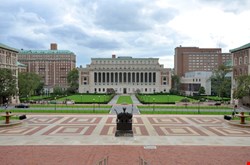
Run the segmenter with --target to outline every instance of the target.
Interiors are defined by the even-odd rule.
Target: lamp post
[[[100,109],[100,96],[98,96],[99,100],[99,111]]]
[[[155,111],[155,98],[153,98],[153,111]]]
[[[57,102],[56,101],[57,97],[55,97],[55,112],[56,110],[56,106]]]
[[[148,96],[148,108],[150,105],[150,96]]]
[[[82,102],[82,94],[81,96],[81,104]]]
[[[95,112],[95,99],[93,99],[93,112]]]
[[[198,100],[198,114],[200,114],[200,100]]]

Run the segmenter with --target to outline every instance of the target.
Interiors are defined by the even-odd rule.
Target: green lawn
[[[208,100],[218,101],[222,101],[222,98],[217,96],[207,96],[204,98],[210,99]],[[224,96],[223,100],[226,101],[230,100],[230,98],[225,98]]]
[[[144,102],[145,103],[166,103],[170,102],[174,103],[175,102],[179,102],[183,99],[187,97],[175,95],[138,95],[139,99],[140,100]],[[196,100],[188,98],[187,99],[191,102],[197,101]]]
[[[217,106],[219,107],[215,106],[192,106],[194,105],[190,106],[189,105],[187,106],[162,106],[152,105],[148,106],[144,105],[145,106],[138,106],[139,109],[148,109],[149,107],[152,108],[153,106],[158,109],[164,109],[162,110],[167,109],[199,109],[197,108],[202,109],[216,109],[214,110],[219,109],[232,109],[232,110],[234,109],[229,107],[223,106]]]
[[[133,102],[130,96],[119,96],[118,101],[117,99],[117,104],[133,104]]]
[[[76,101],[74,102],[90,103],[105,103],[109,101],[111,101],[109,100],[113,97],[110,95],[95,95],[87,94],[89,95],[84,94],[86,95],[82,94],[84,95],[73,95],[69,96],[65,97],[67,96],[57,99],[63,101],[67,99],[72,100]]]
[[[187,111],[154,111],[150,110],[152,111],[140,111],[141,114],[181,114],[185,115],[188,114],[192,115],[190,114],[194,115],[192,114],[203,115],[231,115],[231,112],[213,112],[215,111],[207,112],[202,112],[201,110],[199,114],[197,110],[197,112]]]
[[[86,114],[108,114],[109,112],[109,110],[96,110],[98,109],[84,110],[73,109],[67,110],[62,110],[58,109],[54,110],[50,110],[44,109],[45,110],[40,109],[42,110],[22,109],[16,109],[11,111],[14,113],[64,113],[62,114],[67,113],[71,113]]]
[[[50,107],[55,107],[55,106],[59,108],[90,108],[94,106],[92,105],[73,105],[57,104],[58,105],[52,104],[30,104],[31,109],[33,107],[45,108]],[[110,108],[113,106],[108,105],[104,105],[100,104],[100,107],[103,108]],[[96,105],[97,107],[97,102]],[[99,105],[98,106],[99,108]]]

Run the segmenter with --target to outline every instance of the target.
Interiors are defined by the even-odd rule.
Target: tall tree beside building
[[[231,87],[231,78],[226,75],[231,72],[230,67],[228,67],[224,65],[220,65],[217,70],[214,71],[213,74],[210,79],[211,79],[212,87],[212,92],[218,96],[223,98],[224,97],[230,97]]]
[[[67,81],[69,85],[68,92],[72,93],[76,93],[78,91],[79,85],[79,81],[78,83],[79,79],[79,73],[77,69],[75,68],[73,69],[68,73],[67,77]]]
[[[181,93],[180,92],[180,77],[177,75],[173,75],[172,78],[172,87],[170,91],[170,93],[177,94]]]
[[[15,95],[17,91],[16,84],[16,77],[14,76],[13,75],[12,71],[9,69],[4,68],[0,68],[0,96],[2,97],[6,97],[13,96]]]
[[[26,97],[28,95],[32,95],[36,94],[36,90],[39,88],[41,88],[41,77],[38,75],[34,73],[19,73],[18,79],[19,95],[23,97]]]
[[[250,96],[250,76],[249,76],[243,75],[245,76],[240,76],[236,79],[237,83],[237,88],[235,92],[234,90],[234,97],[237,98],[241,98],[245,96]]]

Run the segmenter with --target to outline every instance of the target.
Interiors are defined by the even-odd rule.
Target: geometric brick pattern
[[[231,137],[242,136],[240,137],[245,136],[250,137],[250,129],[244,128],[246,129],[242,128],[241,129],[237,127],[230,127],[214,126],[203,126],[203,127],[211,132],[212,132],[217,135],[220,136],[233,136]]]
[[[15,136],[28,135],[32,135],[38,132],[47,126],[39,125],[30,125],[26,127],[12,127],[7,129],[5,128],[6,129],[1,128],[0,130],[0,134],[1,136],[4,135],[11,135]]]
[[[63,118],[63,117],[47,116],[38,116],[40,117],[35,117],[29,118],[25,121],[29,124],[52,124]]]
[[[134,136],[148,136],[149,134],[145,126],[141,125],[133,125],[133,130]],[[100,135],[109,135],[113,136],[115,133],[116,129],[116,125],[104,125],[103,129],[101,130]]]
[[[189,124],[183,120],[179,117],[148,117],[149,122],[152,124]]]
[[[192,121],[197,124],[207,124],[205,125],[214,124],[222,124],[224,122],[223,119],[218,118],[206,117],[201,117],[203,118],[199,117],[188,117],[186,118]]]
[[[101,118],[102,117],[86,117],[82,116],[84,117],[70,117],[64,121],[59,124],[98,124],[100,122]]]
[[[47,136],[45,135],[54,136],[86,136],[93,135],[94,132],[96,136],[102,135],[103,136],[114,136],[116,128],[116,116],[114,115],[111,116],[107,115],[72,115],[68,116],[44,115],[35,115],[33,116],[28,116],[28,119],[24,120],[23,124],[18,126],[8,127],[0,127],[0,136],[25,136],[29,135],[32,136],[38,135]],[[250,137],[250,130],[247,128],[236,127],[229,125],[225,124],[226,122],[220,117],[183,116],[159,115],[145,116],[134,115],[133,120],[133,128],[134,136],[217,136],[240,137]]]
[[[133,117],[133,121],[132,119],[133,124],[143,124],[143,122],[141,118],[142,117]],[[107,122],[106,120],[106,124],[116,124],[116,117],[108,117]]]
[[[193,126],[182,126],[178,125],[176,126],[172,125],[174,126],[168,125],[157,125],[153,126],[160,137],[161,136],[208,136],[208,135],[200,130]]]
[[[91,135],[96,126],[92,125],[58,125],[54,127],[47,131],[48,132],[43,133],[43,135],[61,136],[64,135],[62,136],[68,135],[72,136],[87,135]]]

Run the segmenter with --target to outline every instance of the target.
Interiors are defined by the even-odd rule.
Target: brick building
[[[218,67],[220,65],[224,64],[229,61],[231,60],[231,54],[229,53],[223,53],[221,52],[221,48],[209,48],[189,47],[184,47],[180,46],[175,48],[174,62],[174,66],[175,74],[179,76],[184,76],[186,72],[203,71],[212,71]]]
[[[57,45],[56,43],[52,43],[50,49],[51,50],[21,50],[18,56],[18,61],[23,64],[27,65],[27,72],[33,72],[41,76],[43,83],[44,81],[45,87],[44,85],[45,92],[53,92],[53,87],[58,86],[64,89],[68,88],[67,81],[67,76],[68,72],[75,68],[76,62],[76,57],[74,53],[68,50],[59,50],[57,49]]]
[[[211,86],[210,75],[211,77],[213,71],[223,64],[226,65],[231,61],[231,57],[232,57],[230,53],[223,53],[221,52],[221,48],[208,48],[188,47],[184,47],[180,46],[175,48],[174,63],[174,68],[175,74],[179,76],[181,79],[181,90],[184,94],[189,95],[197,94],[202,85],[205,89],[205,94],[207,95],[211,95]]]
[[[18,68],[17,61],[18,51],[20,51],[16,49],[0,43],[0,68],[6,68],[11,69],[13,74],[16,78],[17,81],[15,82],[18,82]],[[4,97],[0,96],[0,104],[7,101],[10,103],[15,103],[13,104],[19,103],[19,99],[18,96],[16,96],[6,99],[8,98],[2,98]],[[18,86],[17,87],[18,89]]]
[[[232,53],[233,65],[233,70],[232,87],[232,91],[234,91],[237,87],[236,80],[238,76],[245,75],[250,75],[250,43],[247,44],[242,46],[231,50],[229,51]],[[244,97],[242,101],[246,103],[250,104],[250,97]]]

